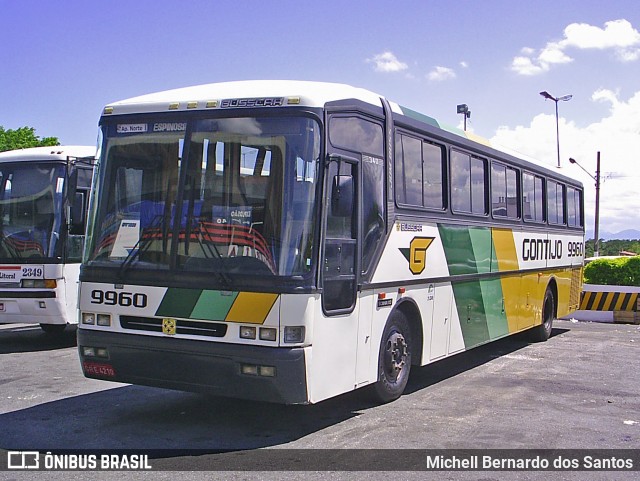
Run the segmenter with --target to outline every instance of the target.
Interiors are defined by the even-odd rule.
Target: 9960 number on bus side
[[[143,308],[147,306],[147,295],[143,293],[119,292],[110,290],[108,291],[104,291],[97,289],[91,291],[91,304],[117,305],[124,307],[128,307],[132,306],[138,308]]]

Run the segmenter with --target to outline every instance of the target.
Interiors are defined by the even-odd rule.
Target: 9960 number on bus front
[[[147,306],[147,295],[143,293],[119,292],[108,290],[110,291],[104,291],[97,289],[91,291],[91,304],[117,305],[124,307],[128,307],[132,306],[138,308],[143,308]]]

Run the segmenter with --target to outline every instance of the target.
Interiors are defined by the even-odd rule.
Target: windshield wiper
[[[220,260],[220,264],[224,266],[225,259],[221,254],[215,242],[203,242],[203,230],[201,229],[202,223],[194,219],[196,225],[193,229],[193,233],[195,236],[202,251],[207,259],[215,258]],[[221,282],[227,289],[231,289],[233,282],[229,275],[221,270],[219,271],[214,270],[213,273],[219,278]],[[191,221],[188,226],[191,226]]]

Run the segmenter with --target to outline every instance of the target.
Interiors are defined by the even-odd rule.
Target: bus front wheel
[[[379,350],[378,369],[378,378],[373,387],[373,393],[376,400],[385,403],[395,400],[401,396],[407,384],[411,365],[411,334],[410,327],[405,315],[401,311],[396,311],[388,319],[384,329]]]

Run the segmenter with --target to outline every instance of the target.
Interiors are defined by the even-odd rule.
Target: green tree
[[[617,240],[619,239],[605,240],[601,239],[599,243],[599,256],[615,256],[619,255],[621,251],[626,251],[640,254],[640,240]],[[585,257],[593,257],[594,253],[594,239],[588,239],[585,244]]]
[[[61,145],[57,137],[47,137],[40,139],[35,133],[35,129],[31,127],[21,127],[15,130],[9,129],[6,130],[0,125],[0,152],[18,149],[22,149],[32,147]]]

